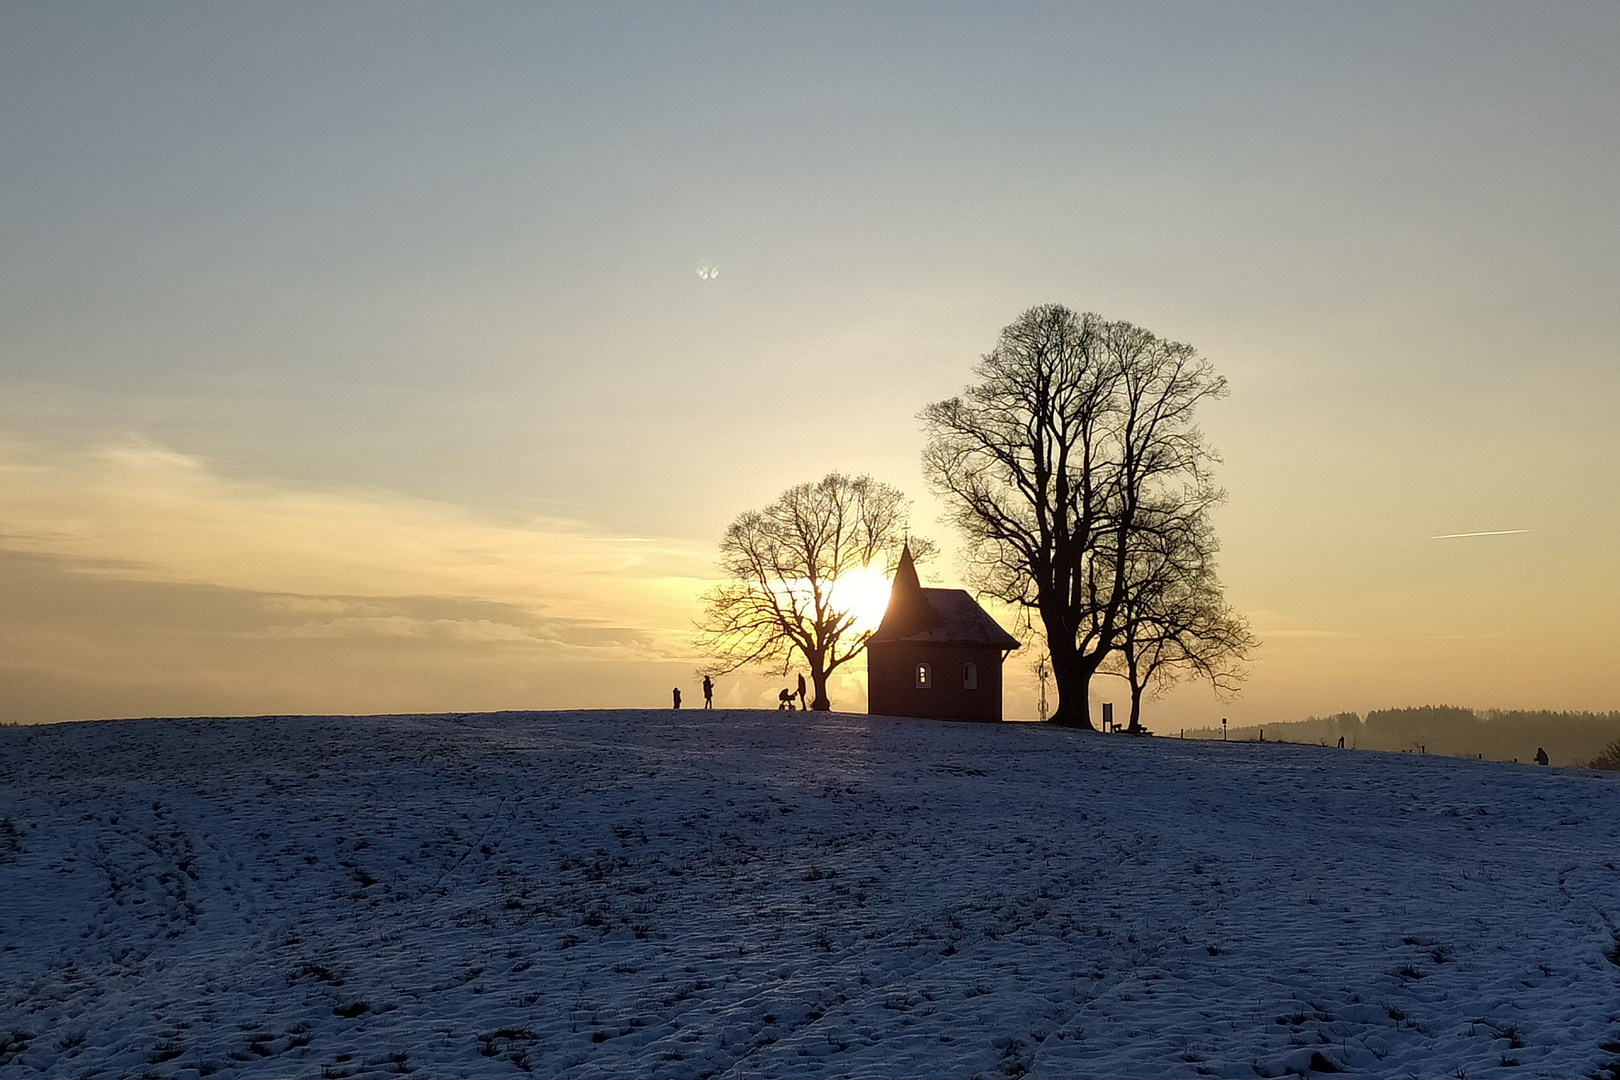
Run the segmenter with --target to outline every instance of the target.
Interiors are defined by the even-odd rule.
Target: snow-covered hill
[[[1591,1076],[1620,1056],[1620,966],[1612,962],[1620,913],[1620,776],[1312,747],[1128,739],[1025,725],[977,726],[841,715],[621,711],[479,715],[127,721],[0,729],[0,1076],[69,1076],[708,1075],[1263,1076],[1336,1069],[1383,1076]]]

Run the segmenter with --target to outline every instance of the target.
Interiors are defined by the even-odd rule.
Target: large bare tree
[[[1158,338],[1145,329],[1052,304],[1032,308],[1003,330],[996,346],[976,367],[978,382],[957,397],[930,405],[921,414],[929,437],[923,463],[931,483],[948,501],[951,517],[966,537],[970,574],[982,591],[1037,613],[1058,694],[1054,723],[1090,728],[1089,681],[1117,646],[1124,624],[1131,549],[1145,531],[1163,528],[1162,511],[1179,498],[1198,505],[1216,497],[1208,471],[1214,459],[1192,417],[1199,402],[1225,394],[1225,382],[1191,346]]]
[[[797,655],[806,662],[814,688],[813,710],[830,709],[826,686],[828,676],[863,649],[870,631],[856,632],[858,613],[835,590],[839,579],[854,570],[873,565],[887,573],[892,572],[907,538],[909,504],[900,491],[867,476],[852,477],[834,473],[817,482],[793,486],[763,510],[743,512],[729,527],[720,545],[724,582],[705,595],[703,615],[698,624],[698,646],[713,659],[706,671],[721,675],[750,664],[765,664],[787,674]],[[933,549],[925,540],[910,539],[914,558]]]
[[[1227,603],[1213,561],[1219,545],[1209,520],[1208,505],[1182,499],[1171,501],[1148,529],[1139,530],[1129,556],[1116,650],[1105,660],[1101,670],[1125,679],[1130,691],[1129,732],[1140,733],[1142,700],[1165,691],[1186,675],[1208,680],[1219,695],[1235,694],[1246,675],[1245,663],[1258,643],[1243,616]]]

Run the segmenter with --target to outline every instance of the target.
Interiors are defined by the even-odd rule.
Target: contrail
[[[1522,529],[1504,530],[1446,534],[1430,537],[1434,539],[1440,539],[1487,536],[1521,534],[1530,532],[1532,530]]]

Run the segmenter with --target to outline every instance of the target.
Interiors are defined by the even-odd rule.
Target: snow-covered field
[[[842,715],[625,711],[401,717],[127,721],[0,729],[0,1076],[67,1076],[708,1075],[1263,1076],[1336,1069],[1382,1076],[1600,1076],[1619,1058],[1620,777],[1586,772],[1296,746],[1141,740],[1020,725],[978,726]]]

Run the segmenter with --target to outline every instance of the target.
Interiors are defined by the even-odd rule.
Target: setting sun
[[[868,565],[842,575],[833,587],[831,594],[835,606],[850,612],[855,618],[853,628],[856,633],[866,633],[877,629],[886,610],[890,591],[890,581],[878,566]]]

